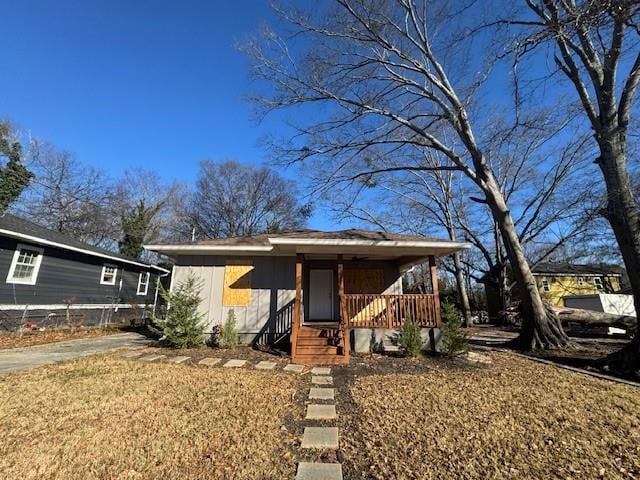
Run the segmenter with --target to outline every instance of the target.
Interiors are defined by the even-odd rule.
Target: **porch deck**
[[[405,321],[410,320],[425,328],[433,328],[440,325],[440,310],[436,267],[434,257],[429,257],[432,289],[432,293],[420,294],[344,293],[344,267],[342,255],[337,256],[337,279],[339,310],[339,321],[335,322],[324,321],[320,322],[309,321],[302,324],[302,291],[304,255],[298,255],[296,265],[296,291],[291,338],[292,363],[315,364],[342,364],[350,362],[350,330],[359,328],[378,329],[396,329],[401,327]]]

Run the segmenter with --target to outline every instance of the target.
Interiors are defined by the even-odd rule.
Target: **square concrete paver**
[[[314,420],[330,420],[335,419],[337,415],[336,412],[335,405],[325,404],[311,404],[307,406],[307,410],[305,419]]]
[[[177,356],[169,359],[170,362],[175,363],[182,363],[187,361],[192,357],[186,356]]]
[[[153,362],[166,357],[166,355],[160,354],[153,354],[142,357],[140,357],[139,360],[147,362]]]
[[[335,388],[310,388],[309,397],[310,400],[334,400],[335,396]]]
[[[222,359],[218,358],[208,357],[203,359],[198,362],[199,365],[208,366],[214,366],[220,363]]]
[[[314,375],[330,375],[331,371],[331,367],[315,367],[311,369],[311,374]]]
[[[275,362],[269,361],[260,361],[259,363],[255,365],[255,368],[260,369],[268,370],[272,370],[275,368],[276,364]]]
[[[333,463],[314,463],[302,462],[298,464],[296,480],[343,480],[341,464]]]
[[[302,373],[304,370],[304,365],[294,364],[287,364],[283,369],[283,371],[290,372],[298,373]]]
[[[223,366],[223,367],[230,368],[234,368],[243,367],[247,362],[247,360],[234,359],[227,361]]]
[[[338,449],[338,427],[305,427],[301,447],[311,449]]]
[[[313,384],[320,385],[332,385],[333,383],[333,378],[330,376],[312,376],[311,380]]]
[[[142,356],[144,352],[134,351],[130,351],[123,353],[121,356],[125,358],[134,358]]]

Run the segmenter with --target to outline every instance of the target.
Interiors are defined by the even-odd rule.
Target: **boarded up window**
[[[345,291],[346,294],[364,293],[379,294],[383,292],[385,288],[384,283],[384,271],[381,269],[345,269],[344,273]]]
[[[223,306],[248,306],[251,301],[251,272],[254,265],[242,264],[227,264],[225,267],[224,277]]]

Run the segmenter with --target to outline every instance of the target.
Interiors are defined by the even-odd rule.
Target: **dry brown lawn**
[[[2,478],[29,479],[236,479],[271,479],[292,478],[295,473],[295,462],[290,453],[294,439],[282,428],[284,416],[297,411],[290,403],[300,377],[275,372],[210,368],[162,363],[148,364],[104,355],[0,377],[0,470]]]
[[[475,368],[437,368],[433,371],[419,374],[378,374],[360,377],[350,389],[353,413],[342,419],[341,450],[348,478],[403,479],[597,479],[625,479],[640,478],[640,389],[612,383],[537,363],[511,355],[492,353],[493,365]]]

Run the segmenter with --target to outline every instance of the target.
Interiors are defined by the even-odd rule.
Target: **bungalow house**
[[[156,284],[159,277],[167,275],[170,271],[122,255],[89,245],[11,214],[6,213],[0,217],[0,302],[0,330],[15,330],[27,322],[32,322],[39,327],[62,326],[70,320],[77,324],[92,325],[128,319],[133,315],[141,315],[144,308],[154,308],[157,296]]]
[[[368,349],[372,335],[395,331],[409,317],[427,329],[436,329],[440,323],[440,317],[435,258],[466,248],[466,244],[422,237],[356,230],[328,232],[306,230],[293,232],[160,245],[147,245],[147,249],[170,256],[175,262],[171,288],[192,274],[202,281],[200,308],[210,333],[214,325],[223,323],[230,314],[235,316],[239,332],[244,342],[262,344],[290,344],[292,361],[299,363],[343,363],[348,361],[351,348],[358,350]],[[433,289],[430,293],[406,295],[402,293],[402,271],[420,262],[430,262]]]
[[[532,268],[532,272],[535,278],[538,289],[542,297],[552,304],[560,307],[567,306],[565,301],[568,297],[615,293],[621,289],[621,281],[623,271],[620,267],[609,265],[574,264],[566,263],[539,263]],[[500,308],[500,304],[497,283],[491,280],[490,274],[482,278],[485,288],[489,317],[493,319],[497,318]],[[517,298],[517,291],[512,297]]]

